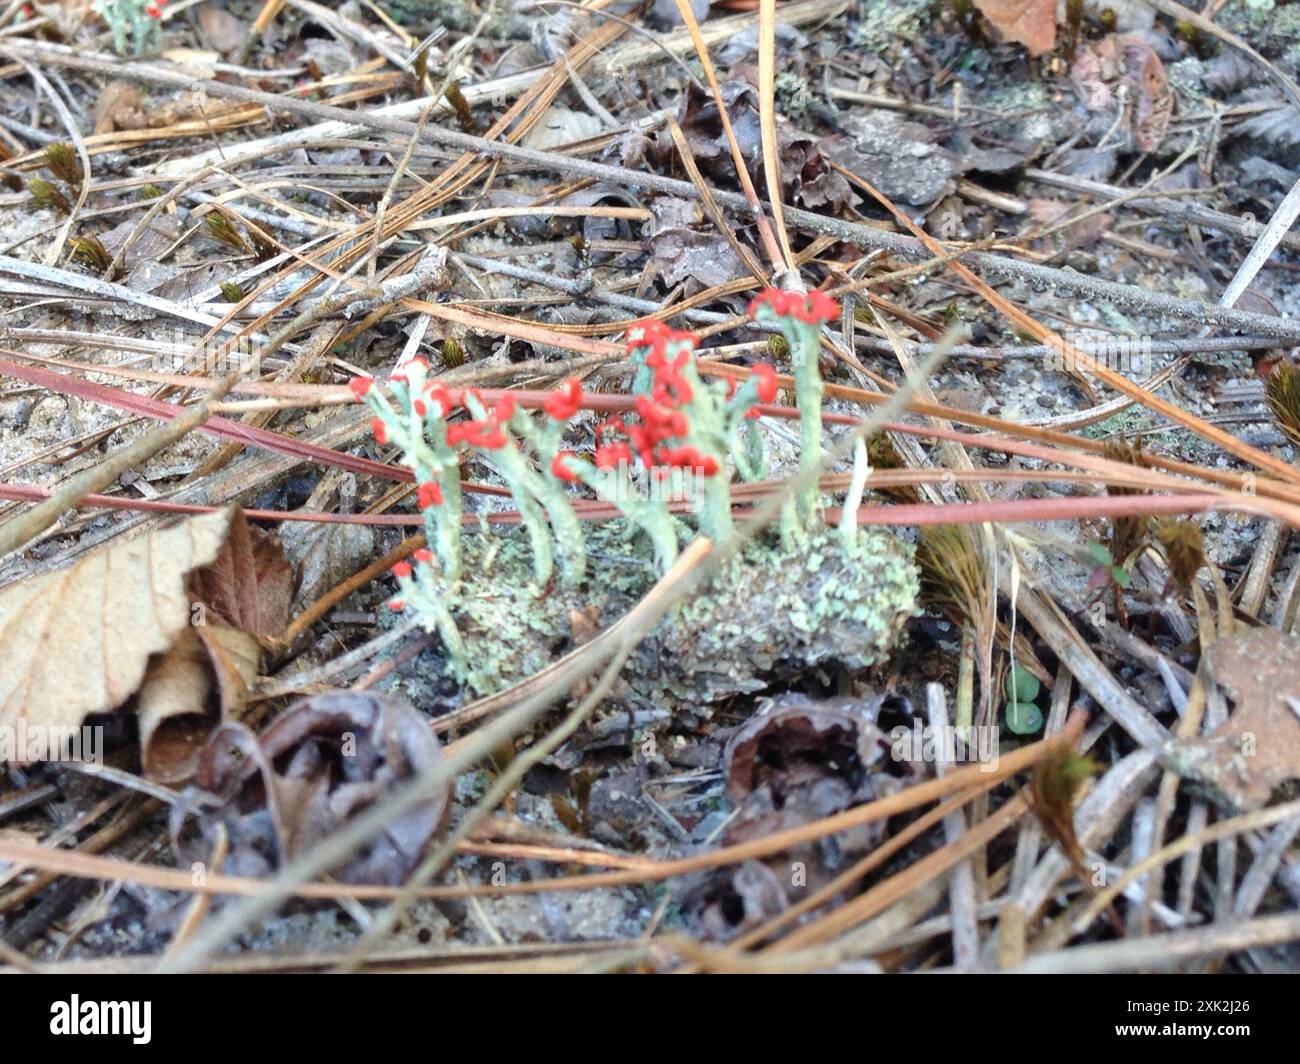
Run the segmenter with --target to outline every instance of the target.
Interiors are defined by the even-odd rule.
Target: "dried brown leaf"
[[[239,724],[228,724],[216,732],[202,753],[196,786],[222,800],[219,808],[201,818],[200,829],[209,836],[222,824],[230,833],[231,853],[226,870],[242,874],[264,874],[318,846],[327,837],[410,778],[427,770],[441,758],[441,749],[427,720],[404,698],[350,690],[314,696],[295,703],[259,738]],[[344,882],[395,884],[402,882],[419,859],[447,809],[448,790],[444,787],[386,825],[384,833],[333,873]]]
[[[1143,151],[1154,151],[1163,139],[1173,111],[1174,96],[1162,61],[1149,44],[1138,34],[1110,35],[1080,48],[1074,59],[1070,76],[1080,100],[1088,110],[1096,112],[1117,111],[1120,106],[1118,89],[1123,88],[1126,126],[1136,149]]]
[[[209,46],[224,54],[231,54],[242,48],[249,36],[249,26],[241,19],[227,11],[221,6],[211,3],[205,3],[200,6],[197,13],[199,26],[205,41]]]
[[[899,789],[914,766],[904,761],[890,763],[891,740],[875,724],[883,700],[842,697],[818,701],[799,694],[787,694],[768,702],[730,738],[725,751],[727,794],[737,811],[722,836],[728,845],[808,823]],[[841,833],[835,837],[836,852],[864,852],[878,845],[886,830],[884,821]],[[830,877],[820,852],[813,846],[804,855],[810,884]]]
[[[745,266],[724,238],[715,232],[673,227],[661,231],[652,238],[652,259],[656,273],[670,286],[674,286],[689,278],[706,287],[718,286],[748,274]]]
[[[199,752],[220,721],[237,717],[247,700],[248,691],[258,674],[260,652],[256,639],[247,632],[222,625],[201,625],[186,629],[169,652],[154,659],[142,683],[136,706],[139,719],[142,763],[146,776],[169,784],[191,779],[197,770]]]
[[[191,576],[190,590],[195,600],[204,603],[226,624],[250,633],[259,640],[273,639],[281,633],[288,622],[293,593],[293,571],[280,540],[273,534],[251,525],[240,513],[232,521],[226,542],[215,560]]]
[[[1031,55],[1037,56],[1051,50],[1055,46],[1056,30],[1056,0],[975,0],[975,6],[994,26],[1005,40],[1025,45]]]
[[[135,130],[144,128],[148,123],[141,105],[141,96],[139,90],[129,82],[115,79],[107,83],[101,91],[94,108],[94,134],[110,133],[119,130]]]
[[[189,519],[171,527],[121,542],[86,556],[70,568],[21,581],[0,592],[0,725],[78,726],[87,715],[116,709],[138,689],[151,656],[169,649],[184,630],[190,616],[185,577],[195,569],[214,560],[225,540],[233,511],[227,509]]]
[[[298,571],[298,601],[311,603],[351,576],[376,556],[374,528],[358,524],[316,524],[305,522],[293,522],[283,529],[282,538],[285,550]]]
[[[1206,663],[1210,676],[1236,706],[1227,720],[1210,735],[1202,739],[1171,743],[1164,757],[1173,769],[1202,783],[1217,800],[1235,811],[1254,811],[1270,803],[1279,787],[1300,779],[1300,638],[1264,626],[1221,638],[1208,649]]]

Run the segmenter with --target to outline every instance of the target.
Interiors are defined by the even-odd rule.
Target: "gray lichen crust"
[[[855,553],[847,554],[839,536],[822,531],[796,551],[758,544],[730,559],[709,586],[662,623],[655,633],[669,674],[680,678],[687,691],[711,693],[713,698],[761,689],[771,681],[831,665],[855,672],[884,660],[907,619],[914,614],[918,585],[910,547],[889,533],[861,532]]]
[[[918,585],[910,546],[888,533],[861,531],[853,554],[846,553],[841,538],[829,532],[814,533],[796,550],[785,550],[773,541],[755,541],[726,562],[710,582],[672,610],[647,637],[627,665],[624,675],[633,691],[647,699],[663,695],[703,702],[764,688],[773,681],[827,666],[857,671],[884,660],[915,607]],[[628,611],[655,582],[649,549],[607,527],[587,533],[600,577],[572,590],[553,588],[542,594],[530,583],[531,565],[527,544],[518,532],[467,537],[465,575],[455,610],[467,652],[460,663],[448,661],[449,673],[475,696],[495,692],[536,672]]]

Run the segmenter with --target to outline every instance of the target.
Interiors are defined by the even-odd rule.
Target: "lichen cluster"
[[[682,544],[698,533],[720,543],[733,534],[731,477],[753,481],[766,475],[767,463],[758,414],[777,396],[776,368],[762,363],[741,383],[702,379],[695,364],[697,338],[653,320],[634,325],[627,334],[628,358],[636,368],[634,414],[606,418],[596,426],[594,454],[585,458],[564,445],[580,409],[600,404],[572,380],[545,399],[540,417],[521,408],[508,393],[492,403],[471,389],[453,391],[428,378],[428,364],[414,359],[380,389],[370,377],[353,380],[353,393],[373,408],[376,439],[397,445],[414,476],[429,545],[393,568],[400,592],[389,606],[413,611],[426,629],[440,634],[447,674],[474,694],[488,694],[543,668],[577,642],[626,613],[674,562]],[[781,329],[790,351],[800,415],[802,489],[784,508],[776,535],[765,530],[728,558],[694,597],[675,607],[641,645],[624,674],[634,694],[706,702],[830,665],[858,671],[882,659],[913,610],[918,587],[909,548],[890,535],[858,529],[851,515],[834,530],[824,524],[817,481],[822,447],[821,382],[817,364],[821,327],[838,313],[828,296],[767,290],[754,301],[750,314]],[[466,449],[486,459],[512,493],[521,529],[463,537],[460,467]],[[578,510],[583,488],[621,513],[622,523],[582,521]],[[855,516],[868,472],[866,450],[860,443],[844,513]]]

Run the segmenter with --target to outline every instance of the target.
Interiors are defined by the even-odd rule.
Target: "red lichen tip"
[[[371,427],[372,433],[377,443],[381,445],[386,445],[388,441],[387,427],[380,418],[376,417],[371,419]]]
[[[503,396],[494,407],[490,413],[489,418],[494,425],[501,425],[513,418],[516,408],[516,400],[511,396]]]
[[[423,564],[430,564],[433,559],[431,551],[426,548],[419,548],[413,552],[412,558],[417,562]]]
[[[770,363],[758,363],[753,368],[753,374],[756,380],[757,390],[757,396],[760,402],[767,403],[773,402],[778,394],[778,382],[775,368]]]
[[[391,571],[394,576],[400,579],[410,578],[413,570],[410,563],[406,561],[399,561],[393,565]]]
[[[667,344],[693,351],[699,346],[699,336],[688,330],[669,330]],[[679,351],[679,359],[683,357],[684,352]]]
[[[504,432],[493,420],[460,422],[450,425],[447,430],[447,442],[449,446],[455,446],[463,441],[473,447],[488,450],[493,450],[505,447],[508,441]]]
[[[598,441],[612,435],[625,435],[627,430],[625,422],[621,416],[613,415],[603,420],[596,426],[595,433]]]
[[[573,417],[579,410],[583,395],[581,384],[577,379],[568,380],[562,389],[551,394],[543,403],[543,409],[549,416],[558,421],[566,421]]]
[[[688,445],[675,448],[660,448],[656,456],[659,463],[676,468],[688,468],[703,476],[714,476],[719,470],[719,463],[711,456],[702,454],[695,448]]]
[[[426,510],[432,507],[442,505],[444,500],[443,493],[439,483],[433,479],[420,484],[417,493],[417,504],[421,510]]]
[[[440,383],[432,383],[426,387],[426,396],[439,405],[441,415],[445,420],[455,408],[456,404],[449,390],[446,386]]]
[[[675,437],[687,435],[689,428],[685,415],[680,411],[656,401],[659,396],[649,397],[643,395],[636,398],[636,410],[643,422],[660,438]]]
[[[595,465],[602,470],[610,470],[622,465],[630,465],[632,460],[632,451],[626,442],[619,441],[614,443],[598,446],[595,452]]]
[[[667,351],[671,347],[679,350],[677,369],[682,365],[681,360],[687,357],[698,346],[699,338],[690,331],[672,329],[659,319],[648,319],[630,326],[626,334],[626,350],[630,355],[643,348],[650,348],[645,357],[645,363],[653,369],[665,364]]]
[[[349,383],[349,388],[353,396],[359,401],[363,400],[370,390],[374,383],[373,378],[368,376],[358,376],[351,379]]]
[[[404,609],[405,605],[403,600],[399,598],[395,598],[388,600],[386,604],[388,609],[394,612],[398,612]]]
[[[566,482],[573,483],[578,480],[577,474],[567,465],[566,459],[577,457],[572,451],[560,451],[552,459],[550,468],[554,476]]]
[[[839,308],[835,300],[817,289],[805,294],[778,290],[769,288],[760,293],[750,304],[749,311],[751,318],[755,318],[763,307],[767,307],[778,317],[793,317],[804,324],[819,325],[833,320],[838,316]]]
[[[453,447],[460,442],[465,442],[474,447],[486,450],[496,450],[507,446],[508,438],[502,427],[514,414],[516,407],[515,399],[511,396],[503,396],[488,413],[486,419],[479,421],[470,421],[450,425],[447,430],[447,443]],[[481,404],[481,398],[475,391],[466,393],[474,396]]]
[[[661,345],[671,331],[662,320],[649,318],[637,322],[630,326],[625,335],[627,349],[629,353],[635,349],[648,346],[653,348]]]

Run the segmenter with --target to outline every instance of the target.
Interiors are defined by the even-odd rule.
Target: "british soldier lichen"
[[[598,422],[591,459],[565,447],[565,435],[583,405],[599,406],[572,380],[546,397],[539,415],[525,410],[506,394],[491,405],[474,389],[450,390],[429,376],[427,362],[412,359],[381,389],[369,378],[355,378],[351,390],[376,413],[371,426],[379,443],[395,445],[414,478],[428,546],[394,568],[399,593],[389,605],[413,611],[426,629],[439,633],[450,676],[482,694],[539,669],[572,638],[571,617],[594,608],[605,624],[630,607],[672,563],[695,530],[719,543],[734,531],[730,479],[758,480],[768,471],[758,406],[777,398],[776,369],[762,363],[742,382],[702,379],[694,360],[698,339],[653,320],[629,328],[626,347],[636,370],[634,412]],[[849,519],[835,533],[823,527],[816,478],[822,447],[821,384],[817,361],[821,326],[837,314],[829,297],[769,291],[753,302],[752,314],[783,332],[793,363],[801,430],[800,470],[809,480],[783,516],[780,542],[761,534],[725,562],[702,592],[665,618],[628,667],[643,693],[690,690],[705,700],[764,686],[766,678],[836,662],[856,670],[884,656],[914,605],[917,579],[908,548],[890,535],[860,529]],[[517,534],[462,537],[461,461],[465,451],[484,459],[511,492],[528,547]],[[584,487],[623,514],[624,529],[581,520],[576,505]],[[867,473],[865,448],[859,446],[847,506],[856,511]]]

